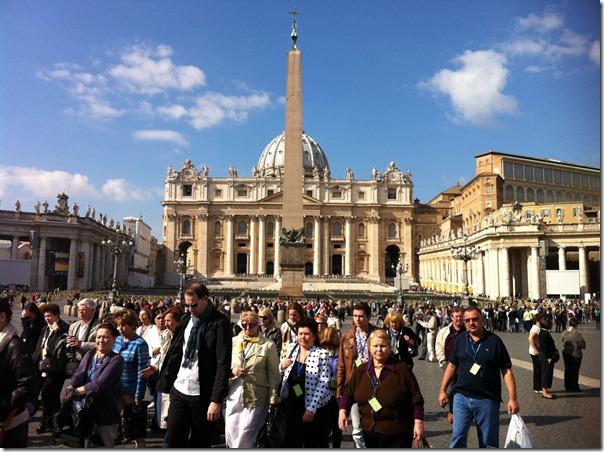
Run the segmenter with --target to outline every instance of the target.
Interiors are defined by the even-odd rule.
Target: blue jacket
[[[124,361],[121,355],[111,351],[106,355],[96,372],[94,380],[90,381],[88,373],[97,350],[91,350],[84,357],[70,380],[69,384],[75,388],[84,386],[86,394],[94,397],[94,408],[95,422],[99,425],[111,425],[120,423],[120,409],[119,405],[120,397],[120,376],[123,370],[124,365]]]

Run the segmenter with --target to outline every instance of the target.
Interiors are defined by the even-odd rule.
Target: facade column
[[[262,276],[265,272],[266,263],[265,262],[266,236],[265,238],[265,224],[266,216],[259,216],[258,245],[258,266],[257,273]]]
[[[509,250],[506,246],[499,249],[499,265],[500,287],[500,297],[510,297],[510,277],[509,254]]]
[[[68,268],[67,289],[70,290],[76,288],[76,274],[77,268],[76,264],[77,256],[77,239],[71,239],[70,244],[69,259]]]
[[[330,257],[329,234],[329,217],[324,217],[323,226],[323,236],[322,253],[323,263],[322,270],[322,274],[326,276],[330,274]]]
[[[229,215],[226,219],[227,221],[226,246],[226,253],[225,272],[226,276],[234,276],[234,270],[233,265],[234,261],[233,248],[233,227],[234,217]]]
[[[84,268],[84,270],[81,278],[77,278],[77,285],[80,290],[85,291],[87,290],[87,285],[89,270],[89,265],[90,243],[87,241],[83,241],[80,246],[80,250],[83,254],[82,264]]]
[[[368,217],[368,241],[370,249],[369,254],[369,277],[374,280],[379,281],[383,281],[383,275],[381,271],[384,257],[382,251],[380,241],[380,221],[379,217]]]
[[[477,273],[476,277],[477,285],[477,294],[481,294],[485,293],[485,281],[484,274],[485,276],[484,267],[484,255],[481,251],[478,256],[477,263]]]
[[[588,279],[588,268],[587,251],[585,246],[579,246],[579,257],[578,255],[579,262],[579,270],[580,290],[580,294],[582,295],[589,292],[588,287],[589,282]]]
[[[39,249],[37,275],[37,285],[38,290],[46,290],[47,286],[46,281],[46,255],[47,241],[46,237],[40,237]]]
[[[204,277],[209,277],[210,244],[209,235],[209,214],[200,214],[196,216],[199,221],[196,222],[198,233],[196,240],[196,247],[198,250],[198,257],[196,271]]]
[[[558,258],[559,270],[566,270],[566,265],[565,248],[563,247],[559,247],[558,250]]]
[[[490,292],[489,297],[494,300],[500,296],[499,287],[499,275],[498,256],[498,252],[497,248],[490,248],[489,251],[489,268]]]
[[[321,261],[321,220],[320,216],[314,216],[314,228],[313,252],[313,275],[318,277],[321,273],[321,269],[320,267]]]
[[[347,217],[345,221],[345,254],[346,252],[345,259],[345,276],[352,276],[352,253],[353,255],[352,246],[352,218]]]
[[[249,272],[251,274],[257,274],[257,247],[256,226],[257,218],[251,215],[250,220],[250,241]]]
[[[18,253],[19,237],[12,237],[12,243],[10,257],[11,260],[18,259]]]
[[[529,298],[535,299],[539,297],[539,289],[540,285],[539,278],[539,247],[531,247],[530,266],[530,276],[531,280]]]
[[[281,275],[280,258],[280,244],[281,222],[281,217],[277,216],[275,218],[274,241],[274,277],[278,279]]]
[[[93,287],[94,290],[98,290],[101,288],[100,285],[101,281],[100,280],[101,271],[100,273],[101,257],[101,245],[96,243],[94,250],[95,250],[94,257],[94,264]]]

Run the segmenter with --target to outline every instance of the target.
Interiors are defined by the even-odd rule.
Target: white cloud
[[[191,125],[197,129],[202,129],[214,126],[226,120],[232,120],[238,122],[242,122],[247,120],[249,110],[266,108],[270,103],[270,99],[267,93],[257,93],[246,96],[228,96],[214,92],[208,92],[202,96],[198,97],[194,106],[188,110]]]
[[[525,17],[520,17],[515,19],[516,26],[519,30],[530,31],[535,31],[539,33],[547,33],[561,28],[564,24],[564,19],[561,15],[550,12],[546,12],[542,15],[530,14]]]
[[[108,72],[112,77],[132,91],[140,93],[151,94],[162,92],[167,89],[173,89],[186,91],[206,84],[205,75],[201,69],[192,65],[182,66],[176,66],[169,57],[172,55],[172,48],[162,43],[154,49],[143,46],[134,46],[121,55],[122,64],[111,67]]]
[[[503,54],[491,50],[477,51],[466,50],[462,55],[458,55],[453,61],[462,65],[459,70],[444,69],[435,74],[429,81],[421,83],[420,87],[428,88],[437,93],[448,95],[456,112],[456,119],[469,122],[478,125],[489,125],[497,114],[515,114],[517,107],[516,99],[503,93],[508,78],[507,59]]]
[[[182,146],[189,146],[188,141],[179,133],[175,131],[169,130],[139,130],[133,133],[133,137],[137,140],[142,141],[166,141],[175,143]]]
[[[185,107],[181,105],[174,104],[174,105],[167,106],[157,107],[157,112],[162,115],[170,118],[176,120],[180,118],[185,115],[187,111]]]
[[[141,201],[147,198],[146,197],[145,190],[136,187],[129,183],[125,179],[119,178],[121,179],[108,179],[103,185],[101,191],[104,196],[112,200],[119,202],[127,201],[132,199]]]
[[[595,63],[599,65],[600,65],[600,41],[598,40],[599,41],[594,41],[591,45],[589,51],[589,58]]]

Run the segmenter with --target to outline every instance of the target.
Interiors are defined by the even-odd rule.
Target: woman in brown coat
[[[410,448],[414,438],[419,440],[424,436],[423,411],[423,397],[416,379],[406,363],[402,363],[391,356],[391,341],[388,333],[380,329],[372,332],[369,336],[368,341],[371,358],[368,362],[354,369],[350,383],[340,401],[339,424],[342,431],[346,430],[347,416],[353,403],[358,402],[362,427],[367,448]]]

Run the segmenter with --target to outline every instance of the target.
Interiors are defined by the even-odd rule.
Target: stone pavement
[[[537,448],[602,448],[601,433],[601,408],[600,386],[601,364],[601,335],[593,323],[579,325],[579,330],[584,337],[587,344],[580,372],[581,393],[564,393],[563,376],[564,365],[561,359],[556,365],[552,391],[558,398],[554,400],[546,400],[532,391],[532,367],[528,353],[527,333],[498,333],[502,338],[513,360],[513,371],[516,378],[520,413],[530,433],[533,446]],[[436,363],[416,360],[414,370],[425,400],[425,423],[426,437],[433,448],[448,448],[452,426],[446,422],[446,410],[438,407],[438,388],[442,372]],[[37,435],[35,430],[40,420],[40,410],[30,424],[29,447],[55,448],[64,446],[52,444],[50,434]],[[507,393],[503,384],[503,403],[500,412],[500,447],[503,447],[510,418],[506,411]],[[146,447],[161,447],[162,437],[156,433],[149,431]],[[478,443],[475,426],[470,431],[468,446],[477,449]],[[354,448],[351,440],[350,427],[344,436],[343,448]],[[561,333],[552,333],[558,349],[561,349]],[[350,325],[350,318],[343,324],[346,330]],[[215,445],[215,447],[225,447],[223,442]],[[132,448],[133,443],[119,448]],[[75,318],[63,318],[69,322]]]

